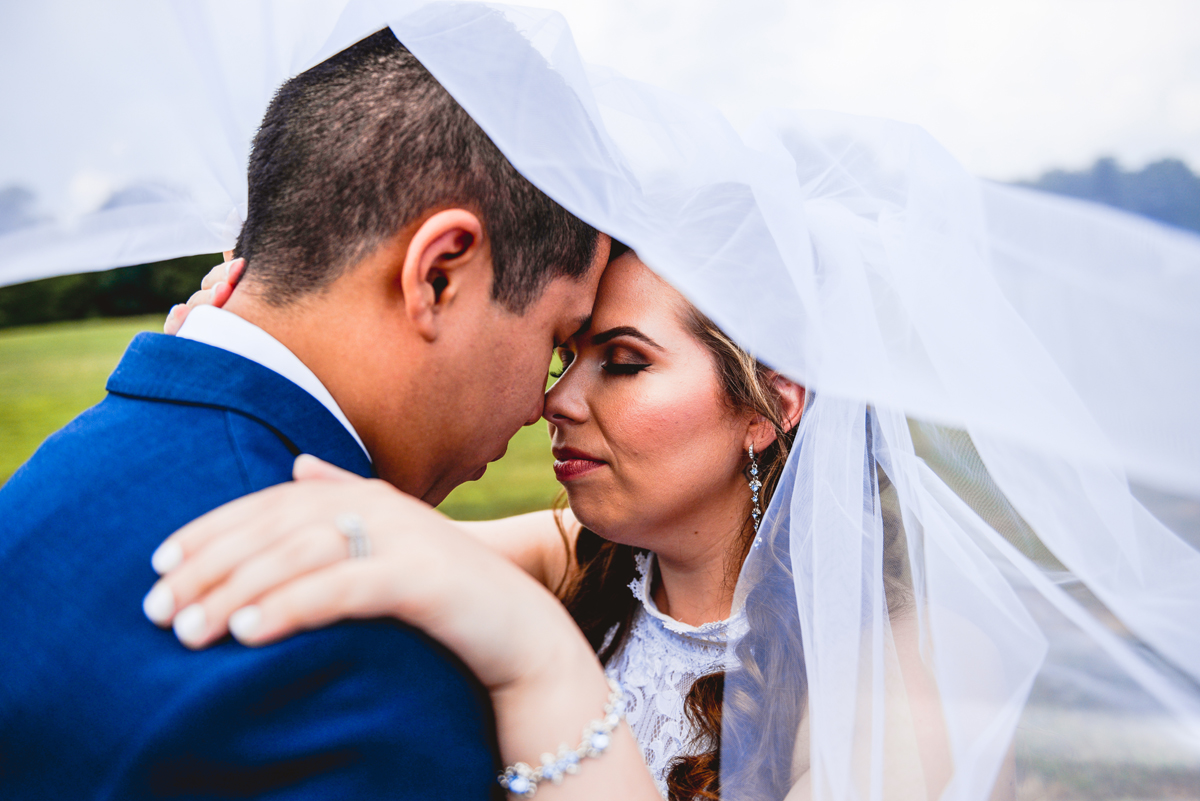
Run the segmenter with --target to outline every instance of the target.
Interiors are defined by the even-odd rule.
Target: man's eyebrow
[[[626,336],[636,339],[658,350],[664,350],[664,348],[648,336],[633,326],[618,326],[596,334],[591,337],[591,343],[594,345],[602,345],[617,337]]]

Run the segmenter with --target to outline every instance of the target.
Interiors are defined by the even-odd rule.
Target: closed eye
[[[632,375],[640,372],[651,366],[647,363],[618,363],[610,361],[606,361],[600,366],[608,373],[614,375]]]

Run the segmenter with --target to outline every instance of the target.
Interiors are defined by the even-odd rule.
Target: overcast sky
[[[748,122],[759,109],[772,105],[829,109],[895,118],[923,125],[977,175],[1005,180],[1034,176],[1050,167],[1083,168],[1102,155],[1115,155],[1129,169],[1166,156],[1181,157],[1200,172],[1200,0],[526,0],[527,4],[556,8],[568,18],[584,58],[713,102],[736,122]]]

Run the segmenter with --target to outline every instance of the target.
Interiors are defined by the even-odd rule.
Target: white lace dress
[[[625,642],[609,662],[605,673],[621,682],[626,692],[628,721],[661,793],[665,797],[665,775],[674,757],[689,753],[692,730],[684,715],[684,698],[696,679],[709,673],[734,668],[736,660],[726,647],[731,638],[740,636],[744,628],[744,618],[737,613],[729,619],[696,627],[676,621],[658,610],[650,594],[653,571],[653,558],[640,555],[636,558],[639,576],[629,585],[640,604]]]

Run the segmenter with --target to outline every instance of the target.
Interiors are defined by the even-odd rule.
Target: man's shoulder
[[[268,426],[219,408],[156,402],[111,395],[50,436],[0,490],[0,538],[23,527],[21,520],[39,520],[38,527],[64,528],[83,518],[96,534],[125,526],[140,516],[157,516],[175,506],[184,522],[232,498],[289,479],[293,452]]]
[[[303,391],[289,397],[284,386],[271,406],[261,402],[254,415],[243,408],[254,404],[253,387],[273,384],[271,372],[218,349],[165,337],[137,337],[110,381],[110,395],[50,437],[0,490],[0,575],[28,584],[22,575],[42,573],[39,567],[57,560],[65,572],[86,575],[88,558],[123,559],[122,553],[144,559],[172,531],[219,505],[256,490],[290,479],[292,462],[300,448],[269,419],[276,408],[278,418],[297,424],[295,406],[306,401]],[[104,584],[104,576],[86,576],[88,584]]]
[[[289,479],[292,461],[299,453],[310,453],[364,476],[371,473],[370,463],[347,431],[316,399],[280,375],[236,354],[196,342],[155,334],[138,334],[108,381],[109,396],[51,436],[0,491],[0,501],[30,494],[42,505],[60,499],[74,509],[85,508],[80,499],[92,492],[135,491],[144,496],[146,488],[163,483],[197,493],[205,493],[210,473],[240,476],[239,495]]]

